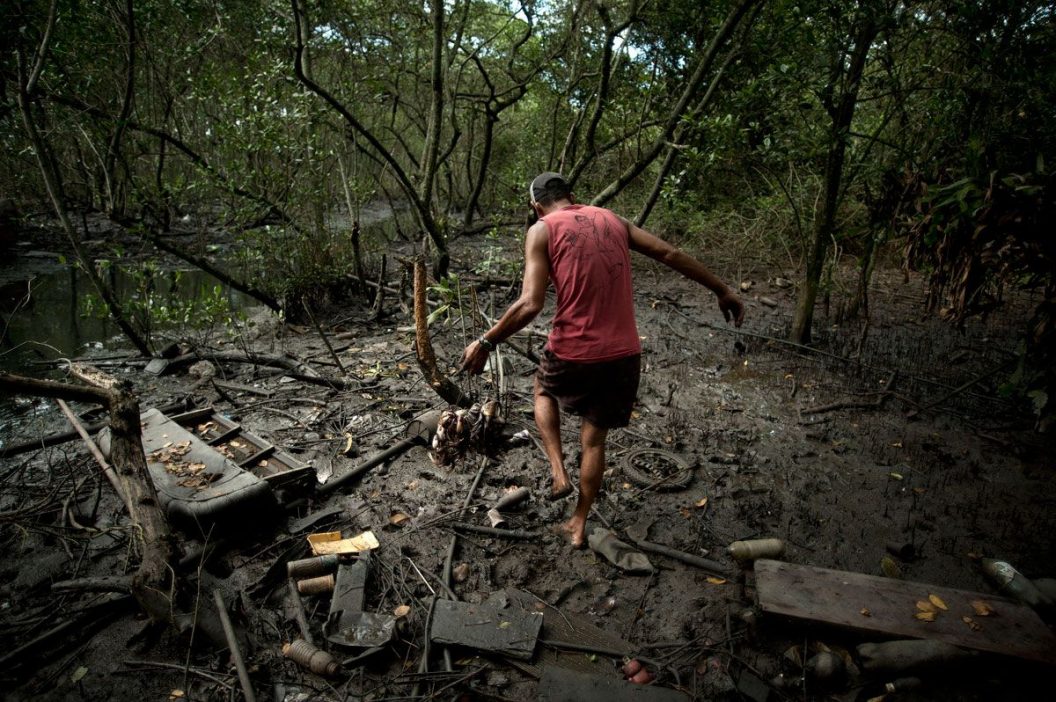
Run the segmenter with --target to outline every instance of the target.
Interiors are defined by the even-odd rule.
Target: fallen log
[[[0,373],[0,388],[10,393],[79,401],[105,406],[110,416],[111,438],[110,462],[116,473],[121,493],[125,497],[133,527],[132,540],[140,556],[139,566],[132,578],[131,593],[153,620],[172,622],[174,584],[170,578],[172,574],[173,538],[160,508],[149,476],[142,443],[139,403],[128,385],[87,366],[72,364],[71,374],[89,385],[77,385]]]
[[[174,359],[169,363],[169,368],[184,366],[203,360],[225,363],[239,363],[278,368],[286,371],[286,375],[295,379],[340,390],[357,389],[361,387],[360,381],[355,379],[351,380],[322,375],[303,362],[291,356],[250,352],[190,352]]]

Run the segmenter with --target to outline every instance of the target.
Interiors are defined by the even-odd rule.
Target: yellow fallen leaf
[[[983,600],[974,600],[970,603],[976,615],[984,617],[989,616],[993,613],[993,609],[989,603]]]
[[[508,621],[502,621],[499,625],[500,630],[501,629],[506,629],[510,627],[510,622]]]
[[[630,483],[626,482],[624,482],[621,487],[626,490],[633,489],[634,486]]]
[[[411,607],[408,605],[399,605],[394,609],[393,613],[395,617],[399,618],[406,617],[411,611]]]
[[[891,446],[897,448],[903,448],[903,444],[900,440],[899,442],[895,442],[891,444]]]
[[[80,666],[71,674],[70,678],[71,682],[75,683],[81,680],[88,672],[88,668],[84,666]]]
[[[938,612],[932,611],[922,611],[915,614],[915,618],[922,621],[931,622],[935,621]]]
[[[712,576],[706,578],[708,583],[715,585],[721,585],[726,583],[727,581],[726,579]]]
[[[895,579],[901,578],[902,575],[900,566],[889,556],[884,556],[881,560],[881,570],[884,576]]]
[[[708,497],[703,497],[694,504],[698,508],[705,508],[708,503]]]
[[[899,481],[903,480],[904,476],[901,474],[896,472],[892,472],[888,474],[892,478]]]
[[[179,689],[175,689],[170,692],[169,699],[171,700],[180,699],[185,697],[185,691]]]
[[[929,612],[933,613],[937,611],[936,606],[932,602],[928,601],[916,601],[916,608],[923,612]]]
[[[871,613],[869,609],[867,608],[862,608],[859,613],[863,616],[867,617],[871,617]]]
[[[970,617],[965,615],[962,619],[969,627],[972,631],[981,631],[981,626]]]
[[[394,514],[389,517],[389,524],[397,526],[409,520],[410,516],[404,513],[400,512]]]
[[[938,596],[934,594],[929,594],[928,598],[931,604],[940,609],[947,612],[948,608],[944,601]]]

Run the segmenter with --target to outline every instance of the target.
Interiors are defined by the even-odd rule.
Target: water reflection
[[[96,356],[129,352],[132,347],[110,318],[84,314],[86,296],[95,294],[88,278],[74,266],[60,263],[55,256],[20,257],[18,266],[0,270],[0,370],[40,377],[46,374],[35,361],[65,357]],[[181,306],[213,296],[217,280],[200,270],[160,270],[146,278],[141,268],[132,276],[127,267],[114,265],[105,272],[119,299],[125,300],[148,289],[153,293],[153,305]],[[19,399],[0,397],[0,445],[4,442],[9,424],[20,417],[24,420],[38,412],[40,401],[27,398]],[[218,294],[232,312],[250,314],[259,303],[240,292],[222,287]],[[180,331],[171,327],[167,331]]]

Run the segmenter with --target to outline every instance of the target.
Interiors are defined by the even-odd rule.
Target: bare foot
[[[563,498],[573,492],[573,487],[569,475],[563,466],[556,468],[551,466],[552,487],[549,499],[553,501]]]
[[[574,517],[561,525],[561,530],[568,536],[571,546],[576,549],[582,549],[586,546],[585,527],[585,522],[577,519]]]
[[[563,498],[569,495],[573,492],[573,487],[570,481],[566,479],[562,482],[555,481],[552,486],[552,489],[549,498],[552,502]]]

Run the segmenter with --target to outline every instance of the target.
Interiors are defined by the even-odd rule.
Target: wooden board
[[[518,607],[527,612],[536,612],[544,615],[540,638],[545,640],[569,642],[604,650],[625,652],[626,656],[633,653],[634,647],[628,642],[597,627],[589,617],[572,612],[563,612],[545,605],[529,593],[514,589],[506,589],[505,594],[509,599],[511,607]],[[592,656],[588,653],[563,650],[545,646],[538,646],[535,657],[531,662],[511,659],[507,661],[527,674],[537,679],[541,677],[544,666],[555,665],[597,675],[613,673],[614,665],[621,657],[610,658],[602,656]]]
[[[538,688],[538,701],[543,702],[685,702],[688,698],[677,691],[657,686],[639,685],[624,681],[613,674],[604,677],[578,672],[555,666],[547,666],[543,669]]]
[[[430,639],[435,643],[461,645],[526,660],[531,658],[535,648],[543,618],[541,614],[523,611],[515,607],[500,609],[490,604],[472,604],[447,600],[437,600],[430,632]]]
[[[976,650],[999,653],[1056,665],[1056,637],[1033,610],[1003,597],[926,584],[767,560],[755,561],[757,595],[760,607],[764,612],[901,637],[937,640]],[[939,611],[934,622],[916,620],[916,602],[928,600],[930,594],[936,595],[948,606],[948,611]],[[993,614],[984,618],[976,615],[970,603],[974,600],[984,600],[994,609]],[[979,627],[975,631],[963,619],[970,616]]]

